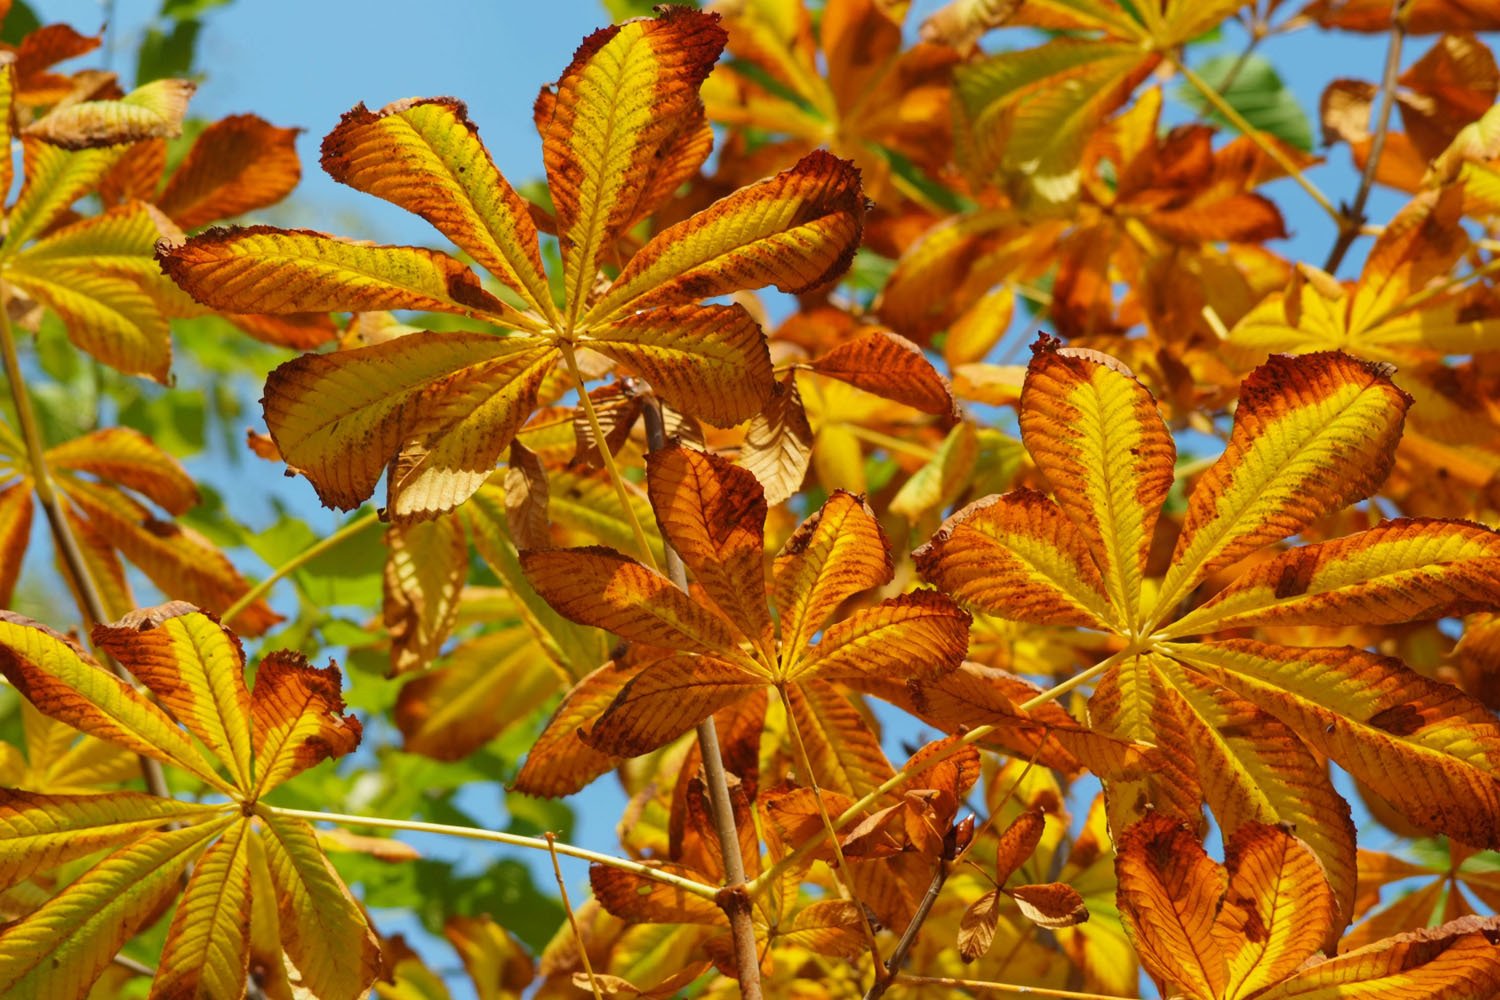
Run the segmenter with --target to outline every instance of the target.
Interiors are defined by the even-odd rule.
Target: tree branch
[[[60,498],[53,484],[39,423],[27,391],[10,320],[4,283],[0,280],[0,355],[22,433],[35,496],[44,513],[70,588],[84,620],[86,631],[111,619],[69,523]],[[147,788],[154,796],[169,798],[170,794],[160,762],[139,755],[141,771]],[[128,673],[112,658],[100,653],[100,657],[121,680],[134,683]]]
[[[1392,0],[1392,23],[1381,87],[1381,103],[1377,113],[1377,121],[1354,201],[1340,213],[1338,235],[1323,266],[1324,272],[1335,273],[1366,222],[1365,209],[1373,184],[1388,133],[1405,34],[1404,20],[1401,13],[1406,0]]]
[[[741,994],[747,1000],[761,1000],[760,962],[751,909],[751,897],[746,888],[748,882],[715,723],[711,715],[697,726],[697,735],[712,815],[719,840],[725,875],[725,890],[717,900],[730,922]],[[643,414],[649,451],[656,452],[668,447],[660,402],[651,397],[644,400]],[[684,564],[669,540],[663,537],[667,573],[674,585],[686,593],[689,588]],[[593,430],[601,452],[612,463],[606,440],[595,420]],[[650,554],[642,533],[638,540],[649,558]]]

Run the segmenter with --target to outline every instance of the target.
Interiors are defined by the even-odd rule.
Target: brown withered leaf
[[[810,369],[818,374],[844,381],[864,390],[911,407],[925,413],[949,417],[954,416],[955,404],[949,384],[924,356],[918,346],[900,335],[884,330],[875,330],[847,341],[810,363]]]
[[[773,505],[783,502],[801,488],[813,449],[813,434],[799,394],[794,373],[789,373],[782,381],[776,383],[771,397],[765,408],[750,421],[740,453],[739,464],[754,474],[764,490],[766,502]]]
[[[999,920],[1000,894],[997,889],[985,893],[966,908],[960,920],[957,944],[960,956],[964,962],[971,963],[986,953],[992,944]]]
[[[1054,929],[1069,927],[1085,922],[1089,919],[1089,911],[1079,891],[1064,883],[1054,882],[1042,884],[1016,886],[1006,890],[1006,894],[1013,899],[1024,916],[1039,927]]]
[[[518,441],[512,441],[504,483],[506,513],[511,537],[519,549],[550,548],[551,538],[549,523],[549,485],[546,471],[537,455]]]

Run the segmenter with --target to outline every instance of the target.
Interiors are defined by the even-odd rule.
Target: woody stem
[[[82,551],[69,525],[46,460],[46,451],[36,414],[27,391],[7,306],[4,283],[0,280],[0,355],[23,437],[35,495],[44,513],[70,588],[87,627],[106,623],[110,618]],[[161,764],[143,755],[140,760],[142,776],[151,795],[170,797]],[[116,675],[129,684],[132,678],[112,658],[104,657]]]
[[[1404,23],[1400,13],[1405,0],[1395,0],[1392,4],[1392,24],[1381,88],[1381,102],[1377,115],[1376,125],[1354,201],[1341,214],[1337,238],[1323,267],[1330,274],[1335,273],[1366,221],[1365,208],[1376,174],[1388,133],[1405,35]]]
[[[761,1000],[760,962],[753,921],[751,897],[746,890],[747,876],[715,722],[711,714],[696,729],[712,816],[718,836],[725,877],[725,888],[717,900],[729,920],[741,993],[744,1000]],[[652,452],[663,450],[667,445],[664,420],[659,402],[649,397],[642,408],[648,448]],[[664,536],[663,543],[668,578],[682,591],[688,592],[686,570],[681,557]],[[601,452],[608,455],[608,448],[596,425],[594,432]]]
[[[624,517],[631,527],[643,564],[654,570],[658,570],[653,553],[632,504],[630,495],[614,459],[576,360],[574,346],[563,342],[560,348],[579,395],[579,400],[590,426],[597,448],[622,507]]]

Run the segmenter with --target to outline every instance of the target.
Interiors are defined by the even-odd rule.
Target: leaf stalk
[[[631,502],[631,498],[617,466],[577,363],[573,344],[561,343],[560,348],[579,395],[580,404],[583,408],[608,475],[614,487],[626,518],[630,525],[639,551],[642,563],[654,571],[659,571],[651,548]]]
[[[1402,12],[1407,0],[1393,0],[1391,29],[1381,86],[1381,103],[1377,113],[1376,125],[1354,200],[1340,215],[1338,235],[1323,266],[1324,271],[1334,274],[1367,221],[1365,210],[1388,134],[1403,46],[1406,32]]]
[[[1294,180],[1329,216],[1337,224],[1342,225],[1342,214],[1322,191],[1307,178],[1301,168],[1278,146],[1250,123],[1212,86],[1188,66],[1174,53],[1163,53],[1163,57],[1175,69],[1227,120],[1239,131],[1249,138]]]
[[[262,802],[256,808],[271,814],[315,822],[325,822],[348,826],[363,826],[451,836],[502,844],[564,855],[628,872],[647,879],[665,884],[705,899],[714,900],[719,892],[718,888],[641,863],[550,840],[494,831],[426,822],[278,807]]]
[[[351,519],[333,533],[298,553],[276,568],[272,573],[249,589],[227,608],[220,617],[221,624],[227,625],[257,600],[266,595],[275,584],[330,550],[337,547],[372,524],[380,522],[372,509],[367,513]]]

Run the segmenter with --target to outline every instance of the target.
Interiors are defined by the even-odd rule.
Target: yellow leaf
[[[774,562],[773,581],[774,602],[780,614],[781,648],[801,652],[842,602],[861,591],[888,583],[893,573],[888,543],[870,508],[861,498],[837,489],[821,509],[800,525],[785,544]]]
[[[1170,626],[1169,634],[1183,635],[1257,625],[1381,625],[1454,616],[1500,604],[1500,534],[1476,524],[1434,519],[1400,519],[1332,541],[1297,547],[1247,571],[1211,600]]]
[[[88,530],[103,543],[117,549],[133,562],[161,589],[212,611],[221,611],[237,601],[250,587],[228,558],[210,541],[181,523],[158,520],[145,507],[119,491],[74,477],[58,482],[73,507],[87,518]],[[261,633],[281,619],[261,598],[245,609],[238,619],[240,630],[249,636]]]
[[[689,893],[678,887],[614,868],[596,864],[590,866],[590,884],[595,897],[606,911],[631,923],[700,924],[728,924],[723,910],[711,900]],[[701,878],[701,874],[676,864],[657,863],[662,870],[693,879]]]
[[[813,678],[806,678],[788,687],[793,717],[806,748],[813,773],[807,778],[821,788],[857,799],[873,791],[894,773],[880,746],[879,739],[868,718],[853,705],[848,697],[829,683]]]
[[[41,275],[12,264],[6,271],[6,280],[60,316],[70,339],[76,346],[123,373],[145,375],[165,384],[169,375],[171,347],[167,320],[155,300],[130,279],[84,269],[47,270]]]
[[[766,502],[773,505],[783,503],[801,488],[813,449],[813,434],[798,391],[795,373],[789,373],[783,380],[774,384],[772,394],[762,411],[753,418],[747,427],[738,462],[753,474],[762,486]]]
[[[174,138],[180,135],[189,100],[198,86],[189,80],[159,79],[141,86],[118,100],[86,101],[59,106],[26,128],[25,134],[66,149],[75,150],[129,143],[151,138]]]
[[[1024,489],[976,501],[949,518],[931,540],[913,554],[922,576],[966,604],[1010,618],[1034,623],[1076,625],[1101,628],[1115,620],[1102,575],[1083,536],[1055,503],[1034,491]]]
[[[248,820],[240,819],[198,859],[169,926],[166,943],[152,986],[152,997],[191,1000],[237,997],[244,992],[250,958],[249,939],[251,915],[250,901],[251,883],[248,841],[253,837]]]
[[[366,245],[302,230],[283,231],[265,225],[228,229],[209,229],[184,244],[159,246],[158,255],[163,271],[199,302],[216,310],[238,313],[284,313],[402,309],[504,316],[508,308],[483,289],[476,274],[453,257],[416,247]]]
[[[382,619],[391,636],[391,674],[399,674],[425,667],[436,659],[457,621],[460,594],[468,576],[468,544],[460,522],[450,515],[426,522],[392,525],[385,534],[387,553],[383,574]]]
[[[549,316],[553,311],[552,297],[540,258],[538,233],[525,202],[497,170],[462,102],[449,98],[400,101],[372,113],[362,104],[343,116],[338,127],[322,141],[322,166],[334,179],[419,214],[524,299],[529,307]]]
[[[585,322],[598,323],[634,310],[695,302],[705,298],[773,285],[783,292],[798,294],[823,286],[847,269],[862,232],[863,199],[857,170],[848,162],[817,150],[773,178],[740,189],[683,222],[662,231],[633,256],[617,280],[585,316]]]
[[[1491,711],[1450,685],[1429,680],[1398,661],[1348,647],[1333,649],[1303,649],[1242,640],[1167,646],[1168,655],[1202,671],[1288,724],[1309,745],[1328,756],[1390,801],[1408,820],[1477,846],[1500,845],[1500,730]]]
[[[1116,865],[1120,909],[1142,964],[1158,981],[1182,984],[1196,1000],[1217,1000],[1224,996],[1229,975],[1228,958],[1215,932],[1215,920],[1227,883],[1224,872],[1208,858],[1196,836],[1167,816],[1152,816],[1127,829],[1119,841]]]
[[[488,916],[473,917],[453,916],[444,924],[444,935],[455,948],[478,991],[478,1000],[504,1000],[518,997],[534,978],[532,960],[515,938]]]
[[[34,509],[31,483],[19,482],[0,489],[0,606],[8,607],[12,604],[15,587],[21,571],[29,541]]]
[[[658,660],[628,681],[583,738],[591,747],[615,757],[633,757],[649,752],[692,729],[709,716],[765,685],[766,679],[741,667],[709,656],[695,656],[683,654]]]
[[[520,558],[528,580],[555,610],[574,621],[610,631],[631,642],[735,659],[744,658],[729,622],[696,602],[661,575],[606,547],[524,552]]]
[[[436,663],[434,669],[416,677],[402,687],[394,711],[395,722],[404,736],[404,749],[440,760],[459,760],[542,706],[562,686],[557,669],[540,649],[528,627],[515,625],[466,641]]]
[[[1207,574],[1266,544],[1290,536],[1323,515],[1369,495],[1389,473],[1409,398],[1390,382],[1388,369],[1335,352],[1296,357],[1274,356],[1244,381],[1230,439],[1223,455],[1195,484],[1173,559],[1150,618],[1158,619]]]
[[[1338,922],[1338,908],[1316,856],[1303,843],[1283,828],[1255,823],[1244,825],[1229,841],[1226,850],[1226,866],[1230,874],[1227,893],[1214,930],[1229,961],[1228,997],[1245,997],[1290,975],[1324,945]]]
[[[1059,506],[1082,535],[1084,545],[1098,564],[1117,621],[1132,628],[1140,624],[1138,602],[1145,566],[1160,508],[1171,486],[1176,453],[1172,438],[1149,392],[1114,359],[1092,352],[1064,347],[1047,338],[1036,346],[1024,386],[1021,404],[1021,439],[1058,499]]]
[[[1420,997],[1424,1000],[1479,1000],[1500,990],[1500,958],[1493,942],[1500,930],[1500,918],[1468,916],[1433,928],[1406,932],[1311,966],[1258,996],[1255,1000],[1341,1000],[1348,997]]]
[[[142,494],[171,514],[179,516],[197,504],[200,498],[196,483],[182,466],[144,434],[129,427],[106,427],[69,440],[46,450],[47,463],[52,470],[82,471],[119,484]]]
[[[65,638],[42,625],[9,612],[0,612],[0,670],[32,704],[49,716],[120,745],[132,751],[184,769],[224,794],[232,793],[233,786],[223,780],[189,738],[160,708],[95,662]]]
[[[1356,885],[1355,830],[1349,807],[1333,788],[1326,763],[1306,747],[1293,729],[1255,705],[1198,674],[1184,670],[1166,658],[1155,658],[1160,697],[1173,702],[1188,738],[1184,741],[1194,760],[1203,798],[1214,814],[1227,840],[1248,823],[1282,824],[1295,829],[1302,840],[1316,853],[1339,907],[1320,946],[1331,949],[1353,912]]]
[[[786,675],[789,679],[807,675],[840,682],[852,676],[869,675],[927,681],[957,668],[967,652],[970,617],[945,595],[926,589],[898,596],[857,611],[826,628],[819,642],[796,662],[787,656]]]
[[[638,312],[591,328],[581,343],[630,367],[648,381],[656,394],[677,410],[697,416],[717,426],[729,427],[751,417],[763,408],[772,391],[773,373],[765,338],[758,322],[740,305],[678,305]]]
[[[764,651],[771,649],[773,626],[765,598],[764,531],[767,503],[753,473],[714,455],[682,447],[675,447],[647,456],[647,492],[662,531],[711,601],[743,634]]]
[[[129,614],[114,624],[95,627],[92,639],[154,693],[161,704],[229,768],[232,780],[241,789],[249,788],[252,780],[252,752],[250,734],[250,695],[244,680],[244,657],[238,640],[231,632],[184,602],[173,603]]]
[[[512,786],[515,790],[526,794],[554,797],[570,794],[583,788],[596,777],[612,768],[619,757],[598,750],[579,739],[579,729],[592,724],[615,699],[637,670],[611,661],[588,674],[566,695],[543,731],[534,742]]]
[[[8,227],[3,246],[4,251],[13,253],[51,226],[63,212],[87,193],[96,189],[106,173],[123,154],[125,147],[110,147],[73,151],[65,150],[33,138],[23,138],[24,181],[21,190],[7,217]]]
[[[401,451],[405,460],[390,502],[396,516],[430,518],[464,500],[484,482],[532,407],[537,384],[558,357],[556,350],[528,337],[503,338],[479,333],[418,333],[371,347],[325,355],[307,355],[276,368],[268,378],[265,392],[266,422],[286,462],[305,472],[326,505],[352,510],[372,493],[391,456]]]
[[[262,814],[265,831],[261,838],[271,879],[276,891],[281,936],[287,953],[296,966],[302,985],[320,1000],[356,1000],[381,972],[380,947],[361,910],[319,848],[312,828],[298,819]]]
[[[300,772],[323,761],[349,753],[358,745],[362,734],[361,722],[352,715],[344,714],[339,671],[334,665],[321,669],[313,667],[298,653],[278,650],[260,659],[249,708],[250,732],[254,750],[254,795],[255,799]]]
[[[204,822],[224,811],[224,807],[167,800],[132,792],[78,795],[44,795],[12,789],[0,790],[0,888],[8,888],[66,862],[156,831],[170,824],[185,825]]]
[[[543,90],[534,109],[552,200],[556,210],[569,322],[582,315],[602,257],[628,224],[639,215],[639,191],[649,185],[654,158],[677,134],[683,116],[693,116],[699,107],[698,89],[724,46],[725,34],[714,16],[690,9],[668,8],[659,16],[599,30],[586,38],[556,84]]]
[[[129,937],[178,891],[180,875],[201,847],[243,818],[229,814],[219,819],[145,837],[110,854],[29,917],[0,933],[0,993],[18,1000],[66,1000],[83,997],[91,984]]]

